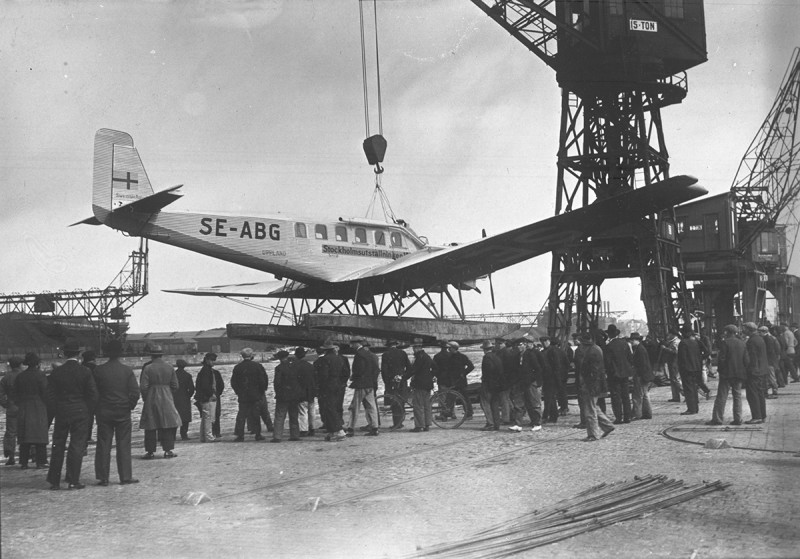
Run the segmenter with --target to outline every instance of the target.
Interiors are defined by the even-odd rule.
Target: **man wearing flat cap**
[[[579,338],[581,345],[576,349],[575,358],[576,373],[580,380],[580,392],[579,396],[583,402],[587,435],[584,442],[591,442],[607,436],[615,429],[612,423],[602,410],[597,406],[597,400],[606,390],[605,368],[603,352],[595,342],[592,334],[586,332],[581,334]]]
[[[377,356],[370,351],[362,338],[351,339],[351,345],[355,350],[352,367],[352,372],[350,388],[354,389],[353,397],[349,406],[349,416],[348,427],[346,431],[347,436],[353,437],[360,407],[363,404],[368,424],[367,436],[378,436],[379,428],[375,395],[380,368]]]
[[[179,386],[174,395],[174,402],[180,416],[182,423],[180,429],[181,440],[188,440],[188,429],[192,419],[192,408],[191,399],[195,391],[194,381],[190,373],[184,369],[189,365],[183,358],[176,361],[176,374]]]
[[[633,385],[631,403],[631,420],[646,419],[652,419],[652,410],[649,397],[649,393],[654,377],[651,361],[646,347],[642,343],[642,336],[637,332],[632,332],[629,337],[629,341],[632,351],[632,355],[631,362],[634,370]]]
[[[681,415],[693,415],[699,413],[698,386],[702,379],[702,360],[700,348],[696,334],[689,323],[682,328],[683,338],[679,343],[677,363],[683,389],[685,401],[687,408]]]
[[[259,417],[257,405],[263,396],[267,387],[264,381],[266,375],[262,365],[254,360],[254,351],[248,347],[241,350],[242,360],[234,367],[230,381],[231,387],[237,396],[238,406],[234,432],[235,437],[234,442],[244,442],[245,422],[249,424],[255,435],[255,441],[265,440],[261,433],[261,418]]]
[[[614,424],[630,423],[632,415],[630,395],[631,381],[634,375],[634,369],[632,363],[633,354],[630,346],[624,338],[620,337],[620,332],[614,324],[610,324],[606,331],[608,338],[606,349],[604,353],[607,379],[611,398],[612,408],[615,418]]]
[[[745,423],[752,424],[762,424],[766,418],[766,399],[768,368],[765,343],[763,339],[757,332],[757,325],[752,322],[746,322],[743,327],[746,336],[748,336],[746,343],[747,361],[746,397],[751,411],[751,419]]]
[[[742,417],[741,388],[746,379],[748,362],[748,358],[745,343],[737,337],[738,329],[737,325],[729,324],[723,328],[723,338],[719,346],[717,369],[719,380],[711,421],[706,423],[710,425],[723,425],[728,393],[731,392],[733,397],[733,420],[730,425],[742,425]]]
[[[48,407],[55,410],[55,423],[52,437],[53,445],[50,466],[47,478],[51,490],[59,490],[65,451],[67,452],[65,481],[70,489],[82,489],[86,486],[79,482],[83,455],[87,445],[89,413],[95,409],[98,398],[95,380],[90,370],[79,363],[80,345],[75,341],[68,341],[62,349],[66,360],[64,364],[54,369],[48,379]],[[69,449],[65,449],[69,436]]]
[[[314,363],[318,393],[319,409],[323,426],[327,432],[325,440],[329,442],[339,442],[345,439],[339,397],[342,388],[347,386],[347,375],[343,357],[339,356],[336,351],[336,347],[329,338],[320,348],[323,353]]]
[[[449,341],[447,344],[449,356],[446,365],[448,369],[447,376],[452,384],[452,389],[460,393],[465,401],[465,418],[470,419],[473,415],[473,410],[472,405],[466,392],[467,384],[467,375],[474,369],[474,365],[468,357],[459,351],[459,344],[455,341]],[[455,416],[451,412],[451,417]]]
[[[199,410],[201,418],[200,435],[200,443],[213,442],[216,440],[214,433],[213,423],[216,416],[216,409],[218,406],[218,397],[216,393],[216,382],[213,365],[217,358],[216,353],[210,352],[204,355],[202,366],[196,377],[195,390],[195,403]]]
[[[768,387],[772,390],[772,394],[767,394],[766,399],[774,399],[778,397],[779,380],[777,372],[780,366],[780,352],[781,354],[780,344],[777,339],[770,334],[769,329],[766,325],[758,326],[758,333],[764,341],[766,350],[768,370]]]
[[[116,437],[116,463],[120,484],[124,485],[137,483],[132,474],[131,442],[132,434],[131,413],[139,401],[139,386],[133,369],[120,361],[123,351],[122,343],[118,340],[111,340],[104,349],[109,361],[95,367],[94,375],[99,395],[96,411],[97,431],[97,444],[95,458],[95,474],[100,486],[109,485],[112,443]]]

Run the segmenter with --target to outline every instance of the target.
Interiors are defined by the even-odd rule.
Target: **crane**
[[[614,194],[669,178],[669,160],[662,127],[661,109],[681,102],[688,92],[686,70],[707,61],[703,4],[701,0],[656,3],[643,0],[470,0],[553,70],[562,89],[555,214],[568,212]],[[688,316],[688,303],[673,212],[663,212],[609,235],[578,243],[566,250],[555,252],[552,257],[548,331],[553,336],[566,339],[572,326],[574,306],[576,327],[584,330],[597,321],[601,308],[600,286],[606,278],[640,277],[649,330],[660,337]]]

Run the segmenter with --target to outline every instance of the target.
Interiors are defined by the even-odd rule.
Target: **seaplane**
[[[92,203],[93,216],[74,224],[104,225],[128,235],[156,241],[271,274],[274,279],[253,283],[167,289],[171,293],[232,298],[269,298],[303,302],[297,307],[293,305],[294,324],[260,328],[234,325],[235,337],[312,345],[335,333],[342,335],[363,335],[404,340],[419,337],[432,343],[439,339],[482,340],[498,334],[465,322],[460,291],[476,289],[476,281],[497,271],[627,223],[631,223],[707,193],[692,176],[678,176],[597,201],[588,206],[473,241],[435,247],[402,220],[383,221],[360,218],[314,219],[163,211],[182,196],[180,184],[155,193],[130,134],[103,128],[95,134]],[[428,319],[411,318],[406,313],[419,303],[433,316]],[[461,321],[443,321],[445,299],[456,309]]]

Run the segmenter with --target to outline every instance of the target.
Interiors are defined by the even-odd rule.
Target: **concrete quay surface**
[[[411,433],[409,420],[403,430],[367,437],[361,433],[340,443],[325,443],[321,434],[294,442],[256,442],[250,434],[243,443],[233,443],[232,420],[223,418],[224,441],[207,444],[198,443],[198,421],[193,422],[189,441],[177,443],[178,459],[142,461],[142,431],[134,430],[134,485],[117,486],[112,458],[112,485],[96,487],[93,472],[94,447],[90,446],[82,472],[83,490],[47,491],[46,471],[0,465],[1,542],[3,558],[32,557],[325,557],[374,558],[407,556],[435,544],[461,541],[483,529],[557,503],[602,482],[624,481],[650,474],[661,474],[693,484],[705,480],[730,482],[730,487],[675,506],[519,554],[523,557],[573,558],[580,557],[772,558],[800,556],[800,469],[798,419],[800,383],[781,389],[779,399],[767,401],[768,420],[762,425],[733,428],[706,426],[714,400],[701,399],[699,416],[680,416],[685,404],[669,403],[669,387],[653,389],[654,418],[621,425],[608,437],[592,443],[581,442],[586,433],[571,427],[577,420],[577,406],[571,401],[571,414],[537,432],[484,432],[481,413],[458,429]],[[212,500],[195,506],[180,503],[189,492],[205,492]],[[711,438],[725,438],[733,448],[711,450],[700,444]],[[235,413],[235,405],[229,404],[225,415]]]

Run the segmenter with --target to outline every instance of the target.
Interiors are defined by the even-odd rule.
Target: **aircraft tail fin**
[[[123,132],[107,129],[99,129],[95,136],[94,153],[93,206],[108,211],[112,211],[130,203],[153,194],[153,189],[130,135]]]

